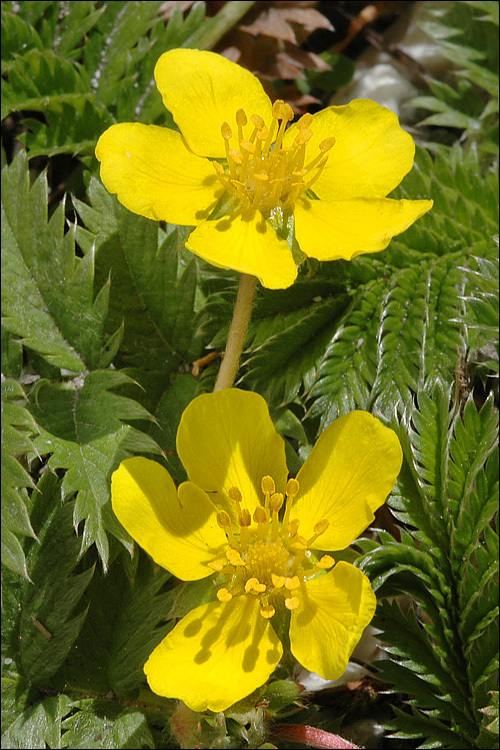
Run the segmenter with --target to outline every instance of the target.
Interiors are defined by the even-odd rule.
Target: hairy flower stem
[[[241,274],[239,286],[225,352],[213,391],[223,390],[232,386],[237,372],[247,329],[251,314],[251,310],[257,282],[256,276]]]
[[[198,49],[211,50],[217,43],[229,30],[233,28],[236,24],[248,11],[255,3],[255,0],[235,1],[234,0],[225,4],[222,8],[213,18],[206,21],[202,28],[201,36],[195,39],[195,45]]]

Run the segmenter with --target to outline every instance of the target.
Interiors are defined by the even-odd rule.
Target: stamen
[[[240,512],[238,521],[240,526],[240,545],[242,552],[247,550],[250,539],[250,533],[249,528],[251,524],[251,515],[247,508],[243,508]]]
[[[300,523],[299,519],[294,519],[289,523],[287,527],[290,538],[294,538],[296,536],[298,528],[300,524]]]
[[[292,577],[286,577],[285,580],[285,586],[289,591],[296,589],[300,587],[300,579],[296,575]]]
[[[266,591],[266,585],[260,582],[256,577],[252,577],[247,580],[245,584],[245,589],[246,593],[251,593],[257,595],[262,593]]]
[[[296,125],[299,129],[308,128],[311,124],[313,120],[313,115],[309,113],[305,113],[297,122]]]
[[[287,498],[286,502],[285,511],[282,524],[284,528],[289,530],[289,520],[293,499],[297,495],[299,491],[299,484],[297,480],[293,478],[290,478],[287,483],[286,490],[286,494]]]
[[[223,564],[217,561],[212,561],[206,564],[209,567],[213,570],[217,572],[219,572],[223,570],[224,566]]]
[[[285,607],[289,610],[293,610],[297,608],[298,607],[300,602],[298,597],[294,596],[295,597],[290,597],[286,599],[285,600]]]
[[[236,113],[236,120],[238,128],[238,140],[240,143],[243,138],[243,131],[242,129],[248,122],[246,114],[243,109],[238,109]]]
[[[314,534],[307,542],[308,546],[310,546],[315,542],[318,537],[324,533],[328,528],[330,524],[329,520],[323,518],[321,521],[315,524],[314,529]]]
[[[325,156],[321,162],[317,165],[317,170],[318,170],[314,177],[307,183],[304,183],[305,190],[306,189],[310,189],[310,188],[317,180],[320,176],[328,160],[328,156]]]
[[[276,573],[271,573],[271,578],[274,588],[278,589],[282,588],[285,584],[285,576],[281,576],[274,574]]]
[[[265,123],[263,119],[260,115],[256,114],[252,114],[250,119],[259,132],[260,131],[265,127]]]
[[[275,613],[275,608],[266,601],[263,605],[260,610],[260,614],[266,619],[270,619]]]
[[[237,567],[245,566],[245,563],[242,558],[238,550],[230,546],[226,551],[226,557],[228,561],[232,566]]]
[[[234,162],[239,165],[242,164],[243,160],[243,156],[239,150],[235,149],[230,149],[229,151],[229,155]]]
[[[219,589],[216,594],[217,598],[220,602],[226,602],[230,601],[233,597],[232,593],[229,592],[227,588],[223,587],[223,588]]]
[[[235,486],[233,486],[229,488],[228,493],[228,498],[237,503],[241,503],[242,497],[240,490]]]
[[[320,559],[320,560],[315,563],[315,567],[319,568],[320,569],[327,569],[333,566],[335,562],[334,558],[329,555],[323,555]]]

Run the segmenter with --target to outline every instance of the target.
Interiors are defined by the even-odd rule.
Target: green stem
[[[251,309],[257,283],[257,279],[253,276],[241,274],[239,286],[225,352],[213,391],[219,391],[232,386],[238,369],[247,329],[251,314]]]
[[[187,42],[184,46],[194,47],[200,49],[212,49],[217,43],[248,11],[254,5],[255,0],[233,0],[226,3],[214,17],[205,21],[198,35],[196,32]]]

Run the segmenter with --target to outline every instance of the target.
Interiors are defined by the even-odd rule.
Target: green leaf
[[[33,706],[28,698],[27,685],[18,675],[13,674],[2,678],[2,747],[22,750],[24,748],[43,748],[47,747],[56,748],[61,747],[62,718],[71,711],[72,701],[65,695],[47,697]]]
[[[131,382],[130,378],[120,372],[108,370],[91,372],[68,383],[52,385],[40,382],[30,396],[31,409],[40,429],[40,435],[35,442],[36,449],[43,454],[51,453],[48,467],[67,469],[62,485],[62,490],[65,495],[77,494],[72,519],[75,525],[85,520],[81,543],[81,552],[87,550],[94,542],[105,567],[107,563],[109,550],[105,527],[111,473],[126,456],[136,452],[159,453],[160,449],[152,438],[126,424],[122,420],[148,419],[151,415],[134,400],[109,392],[110,388]],[[115,532],[116,520],[110,530]]]
[[[107,748],[114,750],[118,748],[155,748],[154,742],[144,714],[137,709],[125,709],[115,701],[100,699],[79,700],[74,705],[81,710],[66,718],[63,724],[64,733],[60,747],[89,749],[94,748],[98,749]]]
[[[13,333],[21,337],[24,344],[44,356],[50,364],[75,372],[108,365],[114,352],[108,352],[102,335],[107,314],[109,284],[104,284],[94,300],[94,254],[89,252],[83,259],[75,257],[74,231],[65,232],[64,204],[60,204],[47,223],[47,180],[44,172],[29,190],[29,175],[25,153],[21,151],[11,165],[2,171],[2,237],[4,252],[2,291],[4,302],[4,326]]]
[[[51,110],[62,114],[61,106],[63,102],[80,104],[92,96],[88,74],[83,67],[59,57],[47,50],[33,49],[22,56],[18,56],[10,67],[8,81],[2,79],[2,119],[10,113],[25,110],[43,112]]]
[[[170,579],[170,574],[154,565],[144,553],[138,552],[136,571],[128,575],[121,555],[112,564],[107,575],[97,573],[87,592],[88,615],[79,637],[60,674],[54,678],[54,685],[65,685],[69,679],[74,680],[80,689],[104,694],[111,690],[119,697],[129,695],[145,684],[144,665],[150,654],[173,626],[173,620],[166,621],[167,614],[172,606],[172,591],[167,589],[165,585]]]
[[[64,661],[82,626],[86,614],[84,610],[75,614],[75,610],[93,575],[93,568],[75,572],[79,557],[80,543],[73,525],[73,503],[61,505],[61,489],[56,476],[47,471],[38,486],[34,500],[38,506],[37,513],[37,528],[40,544],[34,543],[28,555],[28,563],[33,584],[26,584],[22,602],[20,626],[20,654],[23,675],[32,683],[37,683],[49,677],[56,672]]]
[[[11,570],[29,579],[24,552],[16,534],[37,538],[33,530],[26,505],[26,495],[25,488],[32,488],[33,481],[14,454],[31,453],[35,452],[31,438],[38,433],[36,423],[28,410],[24,407],[25,395],[22,388],[15,380],[5,379],[2,383],[2,504],[2,562]]]
[[[124,337],[119,357],[123,366],[136,366],[146,370],[167,371],[178,367],[184,360],[194,358],[199,349],[195,336],[194,300],[196,287],[196,267],[192,255],[186,265],[179,256],[180,234],[176,229],[165,235],[157,223],[131,213],[121,206],[97,181],[93,179],[89,191],[93,208],[76,201],[76,207],[86,226],[85,230],[76,228],[77,241],[89,255],[95,241],[97,276],[103,283],[110,275],[112,279],[108,328],[111,332],[124,323]]]

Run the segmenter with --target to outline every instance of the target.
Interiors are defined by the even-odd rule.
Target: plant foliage
[[[164,2],[30,1],[2,3],[2,110],[5,151],[2,163],[2,548],[3,554],[2,747],[268,747],[271,719],[276,728],[302,705],[285,664],[268,685],[222,715],[197,715],[149,692],[142,665],[179,616],[214,596],[206,581],[180,584],[137,549],[110,509],[110,476],[123,458],[137,454],[156,458],[179,483],[187,477],[176,453],[175,435],[183,410],[197,394],[212,389],[229,329],[237,286],[236,274],[206,265],[183,248],[189,229],[153,222],[129,212],[100,184],[94,150],[97,137],[112,123],[132,120],[174,127],[152,80],[154,66],[162,51],[198,45],[223,22],[225,12],[207,20],[205,3],[174,4],[167,22]],[[358,563],[369,576],[380,598],[376,622],[388,658],[379,663],[377,677],[391,685],[392,733],[401,746],[490,748],[498,741],[497,629],[498,539],[495,526],[498,489],[497,450],[498,346],[498,134],[498,2],[452,2],[443,9],[430,6],[426,28],[455,68],[447,81],[434,81],[413,104],[432,113],[424,122],[427,144],[418,148],[415,165],[392,198],[434,198],[434,209],[379,254],[330,263],[305,262],[293,287],[279,292],[258,288],[237,384],[265,395],[278,431],[285,437],[288,465],[296,473],[322,429],[351,409],[368,409],[397,431],[404,451],[404,467],[389,502],[393,519],[358,543],[363,553]],[[354,70],[350,60],[330,54],[331,72],[307,71],[302,88],[329,91]],[[303,716],[337,733],[341,720],[319,712],[313,694]]]

